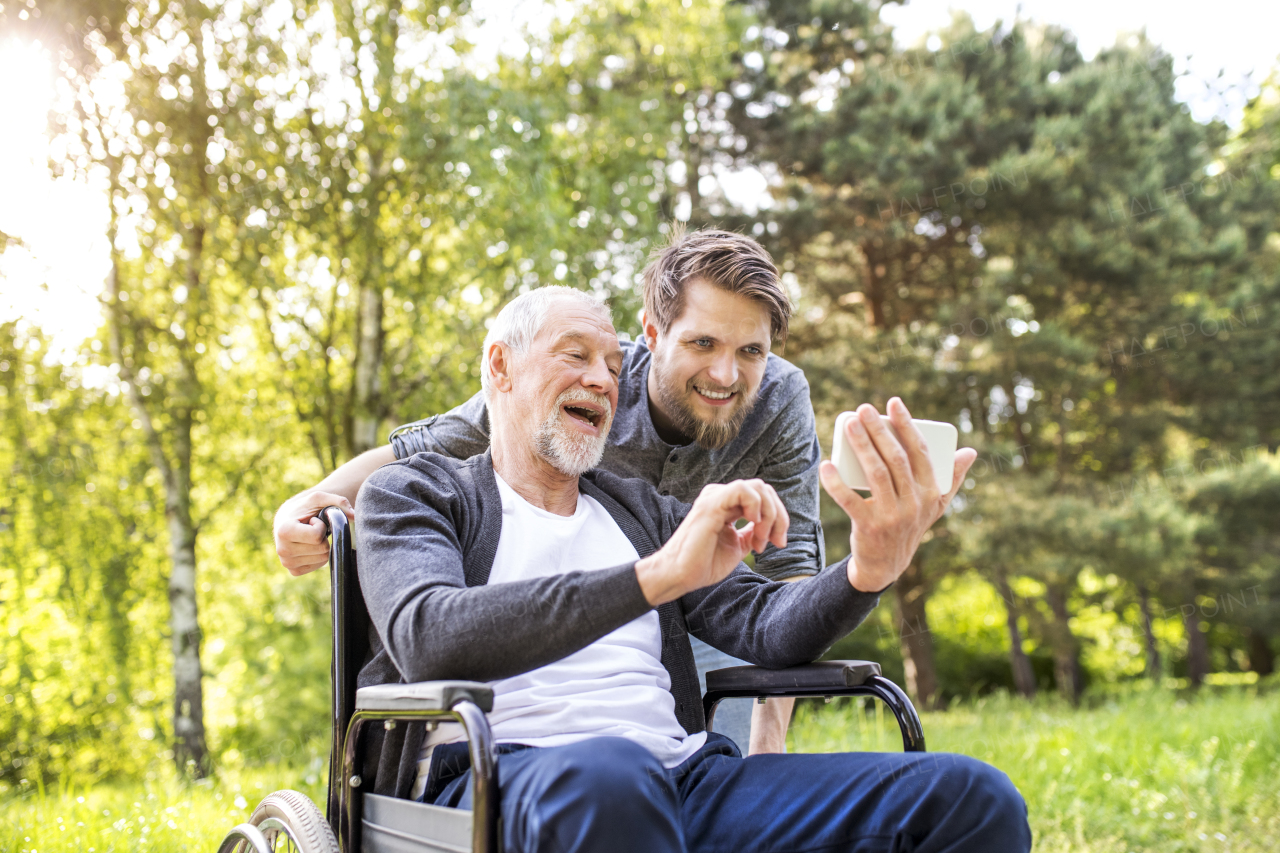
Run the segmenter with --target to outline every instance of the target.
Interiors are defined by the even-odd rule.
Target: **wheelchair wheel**
[[[292,853],[339,853],[339,846],[330,826],[322,813],[307,796],[293,790],[281,790],[268,795],[257,807],[248,822],[261,831],[273,851]]]

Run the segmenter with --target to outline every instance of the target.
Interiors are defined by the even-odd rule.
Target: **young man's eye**
[[[698,339],[694,341],[695,345],[701,348],[708,348],[712,346],[712,342],[708,339]]]

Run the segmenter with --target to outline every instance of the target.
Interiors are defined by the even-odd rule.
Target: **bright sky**
[[[883,19],[894,26],[897,40],[911,45],[948,22],[953,9],[967,12],[981,31],[1001,20],[1009,23],[1018,18],[1058,24],[1072,31],[1085,58],[1092,58],[1099,49],[1114,44],[1118,34],[1145,31],[1150,40],[1162,46],[1175,60],[1175,69],[1188,75],[1179,82],[1178,95],[1192,107],[1193,115],[1202,120],[1218,117],[1233,125],[1238,123],[1246,100],[1257,93],[1257,84],[1266,78],[1280,59],[1280,4],[1277,0],[1219,0],[1213,3],[1178,3],[1165,0],[940,0],[911,0],[904,6],[886,6],[882,11]]]
[[[95,330],[100,320],[96,298],[106,271],[105,209],[102,197],[70,181],[52,179],[47,168],[48,146],[44,136],[45,119],[53,94],[53,70],[47,55],[35,46],[10,42],[0,44],[0,231],[23,239],[26,248],[12,248],[0,257],[0,321],[22,316],[55,336],[57,349],[72,348]],[[1276,65],[1280,46],[1280,3],[1275,0],[1221,0],[1211,5],[1177,5],[1158,0],[911,0],[905,7],[887,6],[882,16],[895,27],[900,43],[914,44],[950,21],[952,8],[967,10],[980,30],[1016,17],[1060,24],[1074,32],[1086,57],[1115,42],[1118,35],[1142,30],[1175,57],[1177,70],[1187,73],[1179,82],[1179,93],[1202,121],[1215,116],[1235,124],[1247,99]],[[490,56],[499,42],[507,49],[522,44],[514,34],[517,24],[537,20],[544,5],[538,0],[480,0],[491,21],[473,37]],[[765,183],[758,174],[727,179],[735,196],[758,194]]]

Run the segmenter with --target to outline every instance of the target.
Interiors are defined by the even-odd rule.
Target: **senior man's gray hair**
[[[548,285],[524,293],[507,303],[493,320],[486,335],[482,349],[481,380],[485,400],[489,403],[492,378],[489,365],[488,353],[492,344],[502,342],[515,352],[525,353],[545,323],[550,306],[559,299],[569,298],[611,320],[611,314],[607,305],[599,298],[592,294],[563,285]]]

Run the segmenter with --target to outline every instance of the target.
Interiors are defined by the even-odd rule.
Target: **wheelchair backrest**
[[[343,783],[341,778],[343,739],[354,711],[358,675],[368,651],[369,620],[356,569],[356,554],[352,546],[352,530],[344,511],[335,507],[328,507],[320,514],[330,531],[330,565],[332,621],[331,704],[331,746],[328,803],[328,818],[337,833],[338,795]]]

